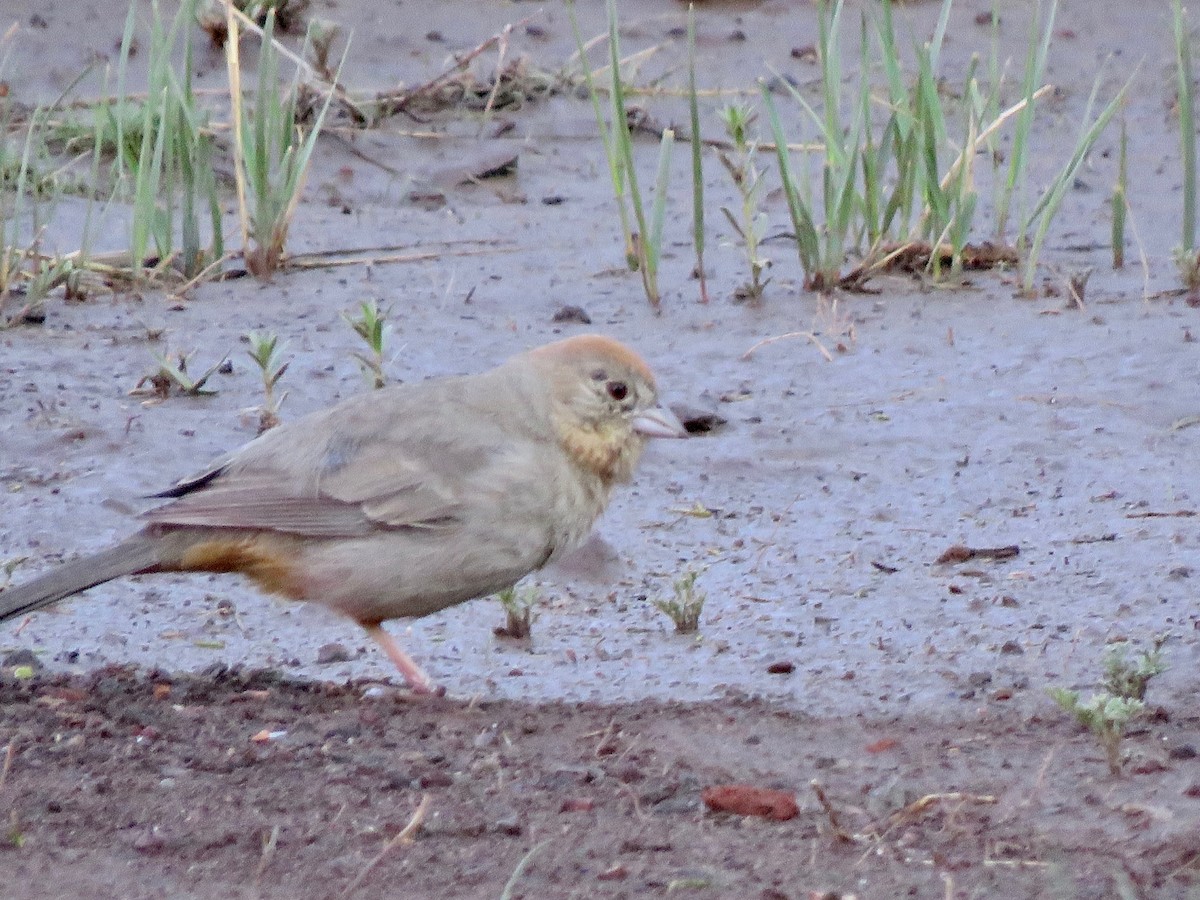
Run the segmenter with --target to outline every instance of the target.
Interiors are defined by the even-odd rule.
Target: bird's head
[[[633,351],[617,341],[601,335],[580,335],[539,347],[526,355],[550,385],[554,422],[564,449],[578,465],[600,477],[606,483],[628,480],[648,438],[687,436],[684,428],[675,415],[658,403],[655,379],[647,364]]]

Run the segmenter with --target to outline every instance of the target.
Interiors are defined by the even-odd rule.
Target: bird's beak
[[[673,412],[662,406],[657,406],[639,413],[633,420],[632,425],[635,432],[648,438],[684,438],[688,436],[686,429]]]

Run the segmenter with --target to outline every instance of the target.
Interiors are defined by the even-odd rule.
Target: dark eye
[[[621,401],[625,399],[628,393],[627,385],[621,381],[609,381],[606,386],[607,391],[610,397],[617,401]]]

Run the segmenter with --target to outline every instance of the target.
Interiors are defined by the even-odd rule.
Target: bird
[[[122,576],[169,572],[241,573],[266,592],[323,605],[359,624],[390,658],[415,694],[442,692],[381,625],[389,619],[418,617],[502,590],[584,543],[617,485],[629,481],[649,439],[686,437],[681,421],[658,400],[654,373],[635,350],[603,334],[582,334],[535,347],[481,373],[395,385],[364,393],[275,427],[199,472],[150,497],[166,502],[143,513],[144,527],[113,547],[73,560],[0,592],[0,623]]]

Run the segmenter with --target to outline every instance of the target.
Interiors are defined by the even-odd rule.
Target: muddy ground
[[[982,273],[953,288],[895,275],[823,301],[806,292],[788,240],[768,241],[772,279],[761,307],[734,302],[746,265],[719,207],[734,203],[727,173],[707,157],[710,304],[700,305],[692,268],[687,152],[675,156],[660,315],[647,307],[637,276],[624,270],[610,186],[589,103],[574,92],[537,90],[482,117],[465,103],[363,132],[341,121],[321,143],[289,244],[295,263],[267,284],[245,279],[202,285],[181,298],[143,290],[48,304],[45,323],[0,332],[0,562],[14,561],[13,581],[69,555],[102,547],[135,527],[141,498],[254,436],[262,389],[239,336],[268,329],[287,341],[286,418],[366,389],[343,315],[370,298],[394,309],[386,372],[395,381],[480,370],[527,346],[590,328],[630,341],[653,363],[667,401],[716,411],[727,423],[711,435],[655,448],[581,556],[530,581],[540,594],[531,642],[496,637],[504,613],[489,599],[391,629],[450,695],[418,700],[387,684],[396,674],[357,629],[315,608],[288,606],[222,577],[125,579],[0,630],[0,754],[0,896],[332,897],[336,896],[499,897],[513,877],[512,896],[717,896],[1190,897],[1200,892],[1200,761],[1197,458],[1200,313],[1172,267],[1181,200],[1168,11],[1105,1],[1061,10],[1047,72],[1058,89],[1037,121],[1028,203],[1068,154],[1097,72],[1109,96],[1137,66],[1138,82],[1128,106],[1133,263],[1114,272],[1107,244],[1118,135],[1107,133],[1069,192],[1049,242],[1036,299],[1018,298],[1013,272]],[[512,22],[506,58],[554,75],[575,49],[563,8],[529,4],[315,3],[316,12],[355,32],[343,81],[364,92],[423,82]],[[756,77],[782,73],[812,91],[813,9],[783,1],[700,5],[701,86],[748,93]],[[0,19],[20,21],[5,80],[22,103],[53,99],[94,58],[114,60],[126,7],[112,0],[29,8],[8,0]],[[1124,743],[1122,774],[1110,775],[1101,748],[1047,697],[1047,687],[1092,688],[1112,647],[1139,652],[1161,635],[1166,664]],[[647,0],[621,4],[626,53],[661,44],[633,79],[644,85],[682,82],[681,5]],[[194,369],[230,359],[212,397],[156,400],[128,393],[166,351],[195,352]],[[781,821],[708,810],[704,790],[737,782],[796,794],[797,816]],[[987,2],[956,3],[942,65],[952,78],[988,46]],[[679,637],[650,603],[690,570],[708,597],[698,637]],[[44,240],[74,250],[85,209],[62,201]],[[1020,65],[1031,6],[1003,10],[1003,51]],[[1012,558],[936,562],[954,544],[1020,548]],[[763,205],[771,235],[790,227],[772,172]],[[224,58],[205,50],[195,70],[199,88],[223,85]],[[123,209],[108,209],[96,250],[123,247]],[[677,98],[640,97],[655,121],[684,122]],[[906,6],[902,26],[927,37],[937,7]],[[1063,298],[1069,276],[1093,268],[1083,310]],[[498,179],[463,178],[514,155],[516,171]],[[601,33],[603,10],[580,6],[584,35]],[[566,304],[582,307],[592,324],[554,320]],[[301,268],[327,250],[358,262]],[[497,65],[493,46],[473,66],[484,77]],[[637,146],[649,180],[657,143]],[[427,796],[420,827],[397,839]],[[721,136],[713,100],[702,127]],[[99,73],[77,90],[99,95]]]

